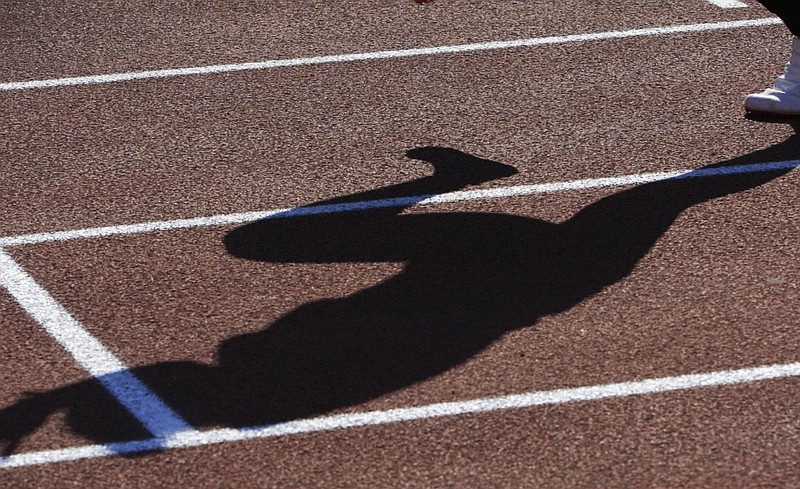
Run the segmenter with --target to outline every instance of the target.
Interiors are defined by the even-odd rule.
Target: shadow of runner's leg
[[[405,261],[409,255],[397,243],[405,238],[396,232],[399,228],[393,218],[405,209],[430,196],[460,190],[469,185],[474,185],[513,175],[518,172],[513,166],[473,156],[451,148],[425,147],[409,150],[405,156],[430,163],[434,170],[433,175],[412,181],[317,202],[299,209],[351,203],[398,200],[383,208],[364,208],[370,215],[368,222],[359,213],[328,213],[316,216],[298,216],[290,212],[246,225],[232,231],[224,238],[225,246],[231,255],[241,258],[277,262],[368,262]],[[414,248],[413,243],[407,242],[407,248]]]
[[[800,157],[800,136],[794,135],[778,145],[738,158],[704,167],[675,178],[644,184],[609,196],[586,207],[560,226],[564,244],[576,259],[575,271],[581,276],[572,277],[573,281],[582,283],[596,292],[628,275],[638,263],[664,234],[682,212],[697,204],[761,186],[791,171],[796,165],[788,164],[767,172],[760,164],[784,161]],[[577,297],[570,301],[566,301],[559,310],[572,306],[575,301],[585,298]]]

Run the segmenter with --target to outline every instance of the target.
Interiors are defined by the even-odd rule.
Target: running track
[[[693,0],[587,5],[583,2],[363,1],[317,5],[295,1],[246,4],[161,3],[156,9],[117,1],[102,6],[13,4],[4,15],[2,106],[3,217],[0,241],[0,307],[3,328],[0,436],[7,442],[2,481],[10,486],[271,486],[738,487],[792,487],[800,484],[797,396],[800,214],[796,197],[800,146],[789,121],[747,121],[739,109],[742,96],[770,81],[786,56],[787,34],[762,8],[745,3]]]

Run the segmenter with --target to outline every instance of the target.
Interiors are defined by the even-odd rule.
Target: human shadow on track
[[[683,177],[636,186],[601,199],[561,223],[499,213],[461,212],[401,213],[418,198],[390,207],[356,212],[274,218],[243,225],[227,234],[224,242],[230,254],[241,259],[282,263],[405,262],[404,270],[381,283],[345,297],[306,303],[259,331],[230,338],[219,345],[217,365],[188,362],[163,362],[130,370],[194,427],[222,426],[250,427],[309,417],[367,401],[433,377],[464,362],[511,330],[533,326],[540,317],[566,310],[627,276],[682,212],[694,205],[762,185],[790,171],[786,169],[695,178],[726,167],[792,159],[800,155],[800,137],[794,136],[780,144],[746,156],[702,168]],[[67,410],[71,427],[79,434],[104,443],[148,436],[124,410],[99,417],[91,405],[108,405],[108,396],[92,380],[29,396],[0,411],[0,435],[8,455],[55,410]],[[315,204],[332,206],[363,201],[449,192],[516,173],[515,168],[446,148],[419,148],[408,152],[409,157],[431,163],[435,171],[430,177]]]

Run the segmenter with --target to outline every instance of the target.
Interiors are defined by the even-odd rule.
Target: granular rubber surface
[[[433,0],[355,1],[347,2],[162,2],[157,5],[11,2],[0,17],[2,36],[0,255],[0,443],[0,487],[794,487],[800,484],[800,414],[798,410],[800,263],[799,141],[794,120],[751,120],[742,113],[743,96],[772,82],[785,60],[790,34],[774,21],[748,26],[737,21],[771,18],[762,7],[722,8],[704,0],[593,2]],[[135,80],[66,83],[72,77],[330,56],[342,59],[267,68],[143,76]],[[355,59],[352,54],[470,44],[482,44],[478,50]],[[490,48],[487,42],[555,37],[523,47]],[[52,86],[17,89],[10,83],[53,79]],[[630,34],[581,40],[567,36],[611,32]],[[258,220],[255,211],[276,211],[275,218]],[[404,419],[391,417],[412,406],[419,409]],[[510,406],[516,398],[549,400]],[[442,202],[429,197],[467,191]]]

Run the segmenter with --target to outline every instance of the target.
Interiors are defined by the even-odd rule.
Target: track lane
[[[750,91],[758,72],[763,79],[783,55],[777,49],[766,57],[760,45],[771,46],[781,31],[774,27],[739,33],[707,33],[661,39],[617,41],[583,45],[577,50],[553,47],[521,53],[500,53],[309,68],[208,79],[139,82],[131,86],[88,87],[13,96],[10,109],[4,158],[9,168],[5,183],[3,235],[289,207],[425,175],[427,168],[404,157],[406,150],[428,145],[450,146],[517,166],[521,171],[508,184],[538,183],[696,167],[775,144],[792,131],[785,125],[764,126],[743,120],[734,94]],[[685,77],[692,77],[703,85],[704,107],[685,97]],[[731,75],[721,57],[736,51],[746,58]],[[699,40],[726,47],[686,55]],[[664,55],[654,59],[648,52],[658,48]],[[509,78],[505,70],[516,70],[523,75]],[[376,79],[376,67],[386,70]],[[614,60],[617,50],[626,56]]]
[[[206,485],[213,487],[235,484],[265,487],[305,487],[322,483],[339,487],[449,487],[456,485],[479,485],[571,487],[620,487],[643,486],[677,487],[722,485],[727,487],[778,486],[797,478],[797,419],[792,416],[795,401],[785,393],[796,390],[796,379],[648,397],[523,410],[515,413],[491,413],[454,418],[251,441],[242,446],[226,445],[224,450],[203,447],[180,450],[149,457],[98,459],[4,471],[4,479],[15,484],[42,484],[54,479],[75,484],[104,484],[113,473],[114,486],[145,487],[156,478],[165,486]],[[140,469],[145,462],[149,468],[146,474]]]
[[[76,90],[68,95],[10,97],[12,115],[4,132],[16,146],[3,156],[14,165],[5,209],[12,209],[3,234],[10,234],[295,205],[414,178],[430,171],[425,165],[409,166],[401,154],[415,146],[460,142],[461,149],[520,166],[519,184],[697,166],[745,154],[783,140],[793,129],[780,125],[764,126],[742,121],[729,93],[751,91],[756,78],[771,79],[783,57],[784,32],[773,27],[754,35],[729,34],[610,45],[606,49],[550,50],[543,56],[454,57],[432,63],[407,63],[382,75],[389,85],[373,95],[354,92],[353,87],[375,85],[367,69],[293,71],[300,83],[250,76],[171,85],[137,83],[133,90]],[[796,314],[797,219],[793,201],[796,174],[759,189],[695,208],[682,219],[628,279],[561,315],[543,320],[532,336],[514,333],[462,368],[453,369],[437,380],[371,402],[370,407],[510,388],[531,377],[520,375],[519,345],[542,345],[540,357],[581,379],[668,371],[679,358],[683,368],[792,357],[797,350],[789,325]],[[736,427],[755,448],[742,457],[725,428],[690,414],[664,416],[667,429],[680,425],[672,452],[656,450],[641,463],[640,477],[608,468],[627,465],[632,446],[657,439],[639,423],[594,459],[589,445],[571,446],[549,464],[514,453],[514,440],[492,452],[513,454],[496,460],[455,439],[444,453],[399,452],[397,443],[386,450],[386,464],[341,463],[362,458],[363,431],[276,442],[308,444],[300,452],[320,456],[312,447],[337,447],[339,471],[308,461],[263,474],[263,447],[276,447],[273,442],[195,451],[227,464],[231,457],[253,465],[228,465],[219,477],[288,485],[337,475],[375,486],[390,477],[411,484],[425,479],[457,481],[474,474],[459,459],[507,481],[608,481],[608,485],[656,481],[669,486],[661,471],[663,457],[679,453],[674,485],[713,480],[731,485],[796,479],[778,439],[793,446],[791,423],[737,388],[734,405],[746,405]],[[205,339],[184,333],[213,318],[196,289],[202,283],[224,287],[230,263],[199,271],[191,259],[177,258],[194,238],[196,256],[219,260],[219,249],[201,249],[211,233],[194,231],[144,239],[102,240],[94,245],[55,244],[14,249],[79,317],[89,319],[116,349],[145,364],[161,357],[176,359],[176,352],[150,340],[180,338],[185,359],[213,361],[215,346],[243,324],[256,329],[333,286],[356,292],[395,273],[397,264],[372,267],[363,275],[355,268],[299,266],[285,279],[278,305],[217,331],[210,322]],[[537,197],[535,217],[565,218],[603,194]],[[174,484],[191,478],[192,470],[169,470],[186,464],[186,453],[157,455],[148,472]],[[109,479],[106,470],[141,470],[140,460],[113,459],[77,476],[70,468],[57,475],[63,480]],[[233,266],[249,286],[266,287],[264,280],[281,276],[280,268]],[[268,287],[262,291],[238,290],[237,303],[219,310],[238,313],[276,293]],[[722,454],[723,462],[701,468],[679,443],[691,437],[699,450]],[[115,313],[148,326],[139,331],[103,331],[109,324],[96,318]],[[171,279],[152,290],[143,286],[153,261],[179,259],[163,268]],[[529,198],[471,208],[529,214]],[[687,79],[697,82],[705,97],[702,110],[685,98]],[[101,309],[111,289],[127,285],[121,309]],[[504,418],[492,430],[536,438],[536,431],[516,429],[512,418]],[[602,437],[621,425],[618,419],[594,431],[576,430],[578,439]],[[732,46],[742,61],[733,72],[717,70]],[[534,479],[537,465],[558,468],[567,478]],[[28,481],[54,476],[54,470],[22,470],[14,477]],[[264,161],[300,172],[297,178],[257,169]],[[160,331],[171,309],[187,313],[171,331]],[[397,437],[398,430],[374,430],[373,448]],[[214,98],[199,115],[183,109],[211,93]],[[538,380],[563,386],[562,371],[546,375],[540,364]],[[610,352],[617,363],[607,372],[591,361]],[[274,138],[268,148],[244,144],[241,131],[260,140]],[[766,395],[769,406],[781,405],[790,387]],[[242,125],[265,113],[279,118],[271,124]],[[480,26],[511,25],[502,16],[482,18]],[[416,458],[456,461],[448,467],[413,462]],[[290,95],[270,113],[274,99],[254,92]],[[679,397],[679,406],[699,406],[695,397]],[[311,114],[322,126],[308,130],[303,123]],[[601,24],[619,13],[633,24],[643,18],[614,11]],[[662,264],[675,260],[684,266],[665,273]],[[75,132],[63,133],[63,121],[77,122]],[[143,297],[153,301],[151,311],[135,302]],[[149,483],[128,472],[130,485]],[[580,350],[594,340],[594,357]],[[65,196],[47,189],[56,180]],[[134,349],[137,333],[145,340],[140,351]],[[74,266],[62,269],[58,261],[71,258]],[[253,109],[240,111],[242,101],[255,102]],[[620,54],[625,60],[597,68]],[[37,148],[59,149],[58,158]],[[235,114],[228,121],[214,117],[219,113]],[[584,87],[595,90],[587,105]],[[697,11],[676,13],[696,19]],[[550,74],[530,67],[556,68]],[[743,475],[739,467],[758,467]],[[543,15],[548,23],[563,17]],[[696,49],[701,38],[708,50]],[[91,270],[86,260],[99,260]],[[454,205],[455,212],[472,205]]]
[[[173,67],[250,62],[264,59],[305,57],[342,53],[445,45],[669,25],[679,23],[708,22],[770,16],[760,5],[742,9],[722,9],[698,0],[675,0],[668,2],[649,0],[629,1],[612,7],[579,1],[489,2],[478,0],[446,0],[420,6],[409,0],[361,0],[337,1],[318,4],[303,2],[260,0],[246,3],[209,3],[201,0],[161,2],[157,5],[146,5],[128,0],[116,0],[90,6],[73,0],[63,2],[56,6],[38,0],[29,2],[11,2],[0,16],[4,41],[2,58],[14,61],[3,66],[3,82]]]

